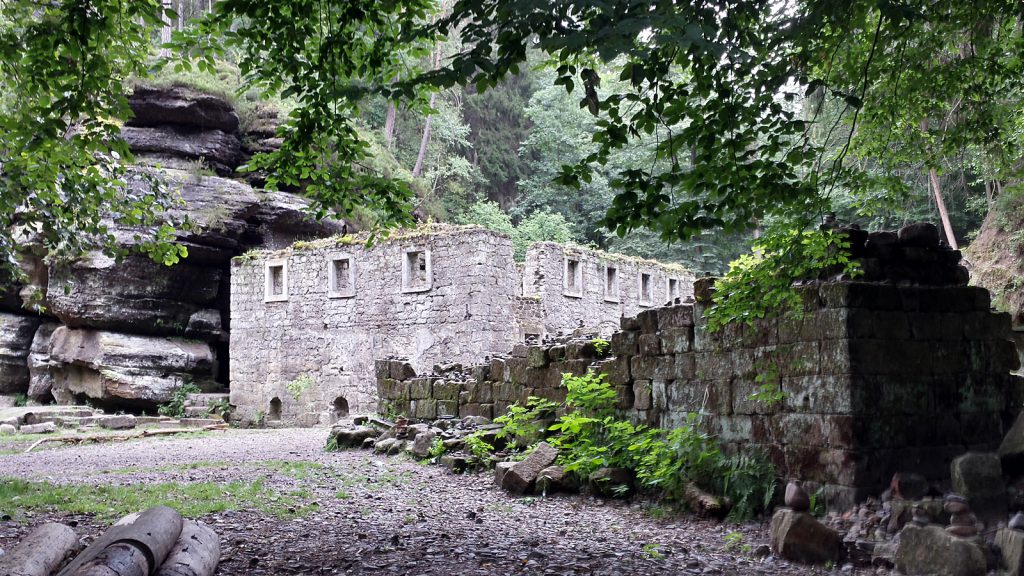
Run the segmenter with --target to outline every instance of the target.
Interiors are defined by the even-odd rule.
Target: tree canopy
[[[168,66],[212,69],[217,58],[233,54],[247,87],[295,100],[280,150],[254,158],[250,167],[267,171],[270,185],[303,186],[319,215],[369,209],[384,223],[409,223],[413,193],[408,183],[377,175],[368,159],[370,148],[355,125],[366,102],[377,97],[423,113],[429,110],[429,92],[461,86],[483,94],[541,61],[553,86],[565,90],[592,119],[589,143],[569,151],[566,164],[550,174],[565,186],[588,187],[598,180],[610,203],[592,222],[619,235],[644,228],[666,241],[689,239],[710,228],[732,233],[759,226],[794,250],[821,243],[803,238],[837,203],[868,216],[907,194],[907,166],[926,167],[936,177],[953,168],[994,187],[1017,183],[1021,165],[1024,6],[1014,1],[718,0],[690,3],[632,0],[602,2],[469,0],[438,4],[430,1],[221,0],[189,27],[174,33]],[[19,99],[5,102],[0,212],[6,218],[0,251],[13,258],[12,225],[26,226],[57,247],[84,228],[103,237],[103,213],[147,225],[163,197],[157,193],[137,195],[123,181],[123,165],[130,155],[115,138],[116,120],[127,113],[121,84],[128,74],[145,74],[153,34],[166,10],[154,0],[57,0],[44,6],[25,0],[4,3],[0,36],[5,79],[19,90]],[[432,49],[442,41],[451,49],[443,59]],[[154,249],[169,235],[161,226]]]

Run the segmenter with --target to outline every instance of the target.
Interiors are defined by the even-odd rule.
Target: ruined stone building
[[[611,335],[621,318],[692,294],[693,275],[684,268],[552,243],[533,244],[522,269],[514,263],[510,238],[478,227],[432,226],[401,233],[371,246],[349,236],[297,243],[283,250],[251,252],[235,259],[231,271],[230,393],[236,416],[244,420],[281,420],[306,424],[326,423],[350,412],[368,412],[378,408],[374,360],[392,357],[407,359],[416,370],[428,370],[437,363],[471,363],[488,356],[505,353],[516,343],[539,343],[547,337],[577,332]]]

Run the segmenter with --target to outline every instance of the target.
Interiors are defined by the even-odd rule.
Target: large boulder
[[[32,341],[30,352],[27,360],[29,373],[29,384],[27,395],[31,398],[38,401],[45,401],[52,398],[52,392],[53,377],[50,366],[49,344],[52,333],[61,325],[55,322],[48,321],[41,324],[36,331]]]
[[[972,511],[981,518],[987,520],[1004,519],[1007,511],[1008,501],[999,455],[992,453],[969,452],[953,460],[951,464],[951,477],[954,491],[964,495],[968,500]]]
[[[774,514],[770,526],[770,542],[773,552],[786,559],[797,562],[811,564],[821,564],[838,561],[841,548],[841,538],[837,532],[819,522],[810,514],[780,507]]]
[[[0,313],[0,394],[24,393],[28,390],[29,380],[28,358],[34,334],[40,322],[39,317]]]
[[[143,255],[131,255],[120,261],[98,252],[93,252],[69,265],[55,266],[51,269],[48,296],[51,312],[68,327],[84,327],[158,335],[183,335],[190,318],[199,311],[216,306],[223,271],[219,268],[195,265],[187,260],[171,267],[155,262]]]
[[[1013,476],[1018,476],[1024,473],[1024,410],[1018,414],[1018,415],[1012,426],[1003,439],[998,449],[998,454],[1001,460],[1002,468],[1004,471]]]
[[[1018,280],[1024,276],[1024,256],[1018,247],[1020,243],[1013,238],[1024,228],[1024,195],[1004,193],[993,206],[986,217],[975,240],[965,249],[964,255],[971,265],[971,283],[988,289],[992,295],[992,303],[996,308],[1010,313],[1016,330],[1024,329],[1024,287]]]
[[[1007,576],[1020,576],[1024,575],[1024,531],[1007,528],[999,528],[996,533],[994,541],[1000,552],[1000,560],[1001,566],[1007,570]]]
[[[168,125],[188,126],[208,130],[217,130],[228,133],[235,133],[239,127],[239,119],[231,104],[221,97],[201,92],[182,86],[161,87],[157,86],[136,86],[129,98],[129,104],[134,115],[126,124],[130,126],[149,127]]]
[[[211,378],[214,362],[214,352],[208,344],[174,338],[152,337],[60,327],[53,332],[50,342],[50,358],[56,365],[53,369],[54,380],[52,394],[58,402],[69,403],[81,397],[96,403],[138,408],[152,408],[169,400],[175,391],[187,382]]]
[[[984,576],[986,572],[986,556],[976,540],[958,537],[948,533],[941,526],[931,525],[920,527],[914,524],[908,524],[901,532],[895,560],[898,570],[908,575],[959,576]]]
[[[200,130],[174,126],[144,127],[123,126],[121,132],[122,137],[134,153],[144,155],[167,156],[171,158],[180,158],[199,162],[196,170],[201,170],[204,164],[221,176],[232,174],[244,160],[240,139],[235,135],[216,130]]]

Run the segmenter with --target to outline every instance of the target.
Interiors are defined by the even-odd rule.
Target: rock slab
[[[984,520],[1005,519],[1007,511],[1007,497],[1000,457],[993,453],[969,452],[953,460],[951,464],[951,474],[953,490],[967,497],[972,511]]]
[[[782,508],[773,515],[770,527],[770,542],[773,552],[788,560],[809,564],[821,564],[838,561],[841,547],[841,540],[838,533],[819,522],[810,514]]]
[[[501,487],[514,494],[525,494],[542,471],[554,463],[558,455],[557,449],[544,442],[540,442],[531,454],[521,461],[511,466],[501,479]]]
[[[1019,576],[1024,575],[1024,531],[1005,528],[1000,528],[995,535],[995,543],[1001,552],[1001,561],[1002,567],[1006,569],[1007,576]]]
[[[984,576],[986,572],[986,560],[984,552],[974,540],[958,537],[948,533],[940,526],[932,525],[921,527],[910,524],[900,534],[900,542],[896,554],[896,565],[898,570],[907,575],[966,576]]]

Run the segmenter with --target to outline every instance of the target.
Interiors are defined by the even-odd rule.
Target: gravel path
[[[361,451],[326,453],[321,449],[327,435],[324,429],[289,429],[285,430],[233,430],[204,437],[159,439],[49,449],[33,453],[0,455],[0,475],[64,483],[109,484],[216,482],[263,479],[270,488],[283,491],[306,490],[306,502],[319,504],[310,513],[291,520],[253,511],[226,511],[201,517],[219,532],[223,541],[219,575],[312,574],[448,575],[453,574],[782,574],[825,574],[829,571],[792,565],[772,557],[756,557],[751,551],[768,540],[762,524],[738,526],[683,518],[655,520],[639,504],[574,496],[515,498],[493,487],[490,474],[455,476],[441,468]],[[92,517],[33,511],[17,519],[0,521],[0,548],[9,548],[34,525],[53,520],[75,523],[78,533],[91,541],[105,526]],[[304,474],[286,473],[269,461],[317,462]],[[743,535],[742,545],[727,551],[724,536],[737,531]],[[0,502],[0,510],[9,509],[11,502]],[[870,572],[845,569],[846,574]]]

